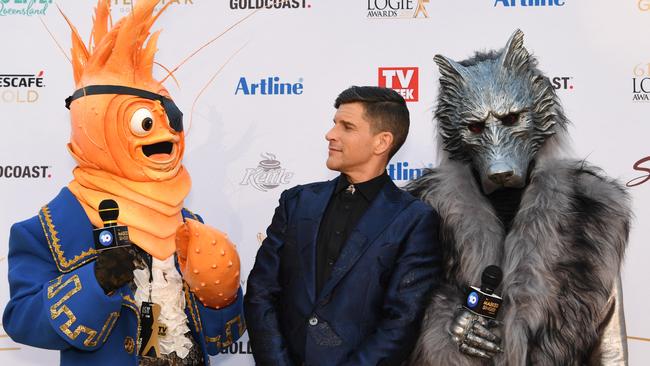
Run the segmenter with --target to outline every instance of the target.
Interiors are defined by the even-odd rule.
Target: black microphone
[[[501,269],[495,265],[490,265],[482,272],[481,284],[480,288],[471,285],[467,290],[464,307],[474,313],[495,320],[502,302],[502,298],[494,293],[494,291],[501,283],[503,276]]]
[[[119,207],[116,201],[111,199],[101,200],[98,210],[101,219],[102,219],[104,226],[103,228],[98,228],[93,230],[94,241],[96,250],[104,250],[119,247],[128,246],[132,243],[129,238],[128,227],[117,225],[117,220],[119,216]]]

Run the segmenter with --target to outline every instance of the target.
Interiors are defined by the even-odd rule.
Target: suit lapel
[[[297,229],[296,236],[297,244],[300,249],[301,260],[300,261],[304,274],[303,278],[305,282],[311,303],[315,302],[315,278],[316,256],[316,243],[318,232],[323,215],[326,208],[338,181],[338,178],[321,185],[315,186],[305,190],[298,207],[298,214],[296,218]]]
[[[328,296],[338,283],[359,259],[364,252],[398,215],[413,199],[405,199],[400,190],[396,187],[392,181],[388,181],[363,215],[345,243],[328,279],[319,295],[319,299]]]

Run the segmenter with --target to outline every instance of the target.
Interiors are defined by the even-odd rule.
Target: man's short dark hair
[[[405,141],[408,134],[410,122],[409,111],[406,105],[404,98],[393,89],[369,86],[352,86],[339,94],[335,101],[334,107],[338,109],[340,105],[350,103],[358,102],[363,104],[365,117],[370,121],[372,131],[376,133],[381,132],[391,132],[394,138],[393,145],[389,153],[389,160],[401,147]]]

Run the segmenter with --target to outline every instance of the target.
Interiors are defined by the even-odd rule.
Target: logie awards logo
[[[633,86],[632,101],[637,102],[650,102],[650,63],[640,63],[635,66],[633,70]]]
[[[367,0],[367,19],[402,19],[425,18],[429,18],[429,15],[426,6],[431,0]]]

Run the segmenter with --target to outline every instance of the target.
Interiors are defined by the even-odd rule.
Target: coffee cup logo
[[[281,162],[277,160],[277,158],[275,154],[269,152],[261,154],[262,159],[256,168],[248,168],[240,184],[241,185],[250,185],[259,190],[265,192],[271,189],[277,188],[280,185],[289,183],[294,174],[281,167]]]

